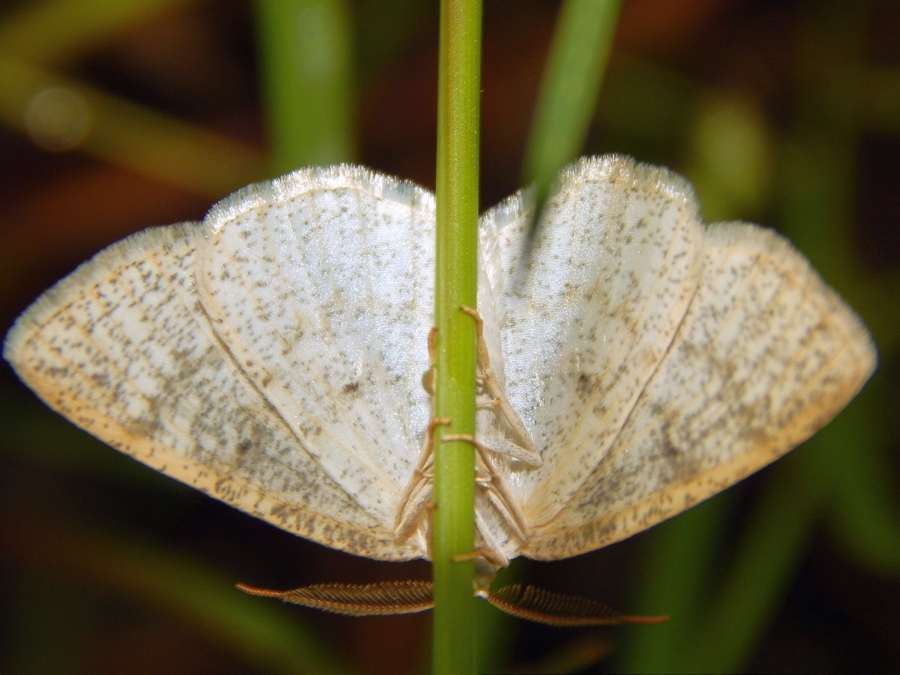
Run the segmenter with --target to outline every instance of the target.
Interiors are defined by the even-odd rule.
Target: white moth
[[[421,457],[432,405],[421,380],[430,363],[426,338],[432,325],[435,203],[431,194],[413,185],[351,166],[300,171],[243,189],[213,207],[204,221],[145,230],[107,248],[44,294],[20,317],[7,336],[4,355],[20,376],[48,405],[99,439],[171,476],[279,527],[331,547],[380,560],[428,557],[430,476]],[[821,428],[856,394],[876,366],[875,348],[860,320],[781,236],[751,224],[702,224],[690,184],[668,171],[609,155],[580,161],[566,169],[543,211],[529,260],[523,260],[533,208],[526,192],[511,198],[481,217],[478,311],[483,319],[482,398],[477,428],[480,480],[476,506],[479,544],[499,563],[518,555],[552,560],[582,553],[630,536],[703,500],[774,460]]]

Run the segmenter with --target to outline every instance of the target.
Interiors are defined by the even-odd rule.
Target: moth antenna
[[[280,599],[287,602],[338,614],[357,616],[377,616],[415,613],[431,609],[433,605],[432,583],[427,581],[387,581],[376,583],[359,585],[355,584],[333,583],[316,584],[282,592],[256,588],[241,584],[235,584],[238,589],[251,595]]]
[[[536,587],[513,584],[500,589],[495,593],[488,593],[486,598],[493,606],[515,617],[543,624],[562,627],[606,625],[629,623],[657,623],[667,620],[669,616],[637,616],[623,615],[599,601],[581,596],[563,594],[547,591]]]
[[[380,616],[416,613],[433,608],[433,587],[430,581],[388,581],[370,584],[355,584],[333,583],[316,584],[286,591],[278,591],[255,588],[240,583],[235,585],[238,589],[251,595],[278,599],[287,602],[334,613],[353,616]],[[485,585],[476,590],[476,594],[487,599],[492,605],[504,612],[518,618],[548,625],[563,627],[609,625],[628,623],[657,623],[667,620],[667,616],[637,616],[623,615],[603,603],[587,597],[552,592],[519,584],[508,585],[493,593],[484,588],[490,583],[487,574],[481,582]]]

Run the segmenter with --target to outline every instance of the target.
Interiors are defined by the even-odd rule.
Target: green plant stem
[[[480,86],[481,6],[480,0],[441,0],[436,201],[437,214],[435,323],[437,327],[434,416],[451,420],[448,425],[435,428],[433,538],[432,546],[434,593],[433,632],[433,671],[437,673],[466,673],[475,671],[475,600],[473,594],[474,563],[453,561],[457,556],[474,551],[474,445],[465,441],[441,442],[444,434],[475,434],[475,334],[473,318],[459,310],[460,306],[476,306],[478,186],[478,139]]]

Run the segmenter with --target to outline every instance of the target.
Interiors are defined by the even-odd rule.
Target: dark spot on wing
[[[589,374],[581,371],[578,376],[576,387],[576,389],[581,396],[585,397],[598,387],[599,383],[599,377],[595,374]]]

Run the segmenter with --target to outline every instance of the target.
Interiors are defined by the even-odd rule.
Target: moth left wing
[[[426,342],[433,314],[434,200],[424,189],[357,167],[309,168],[241,190],[212,209],[205,221],[210,231],[198,251],[196,279],[203,308],[220,339],[244,373],[326,475],[387,530],[392,531],[400,498],[413,472],[430,414],[430,402],[420,379],[428,366]]]
[[[408,559],[423,556],[424,548],[394,542],[393,533],[378,522],[322,470],[270,404],[248,380],[213,331],[202,308],[194,277],[198,244],[204,240],[204,228],[195,222],[144,230],[108,247],[42,295],[17,321],[5,340],[4,355],[25,383],[52,408],[99,439],[155,469],[279,527],[335,548],[380,559]]]

